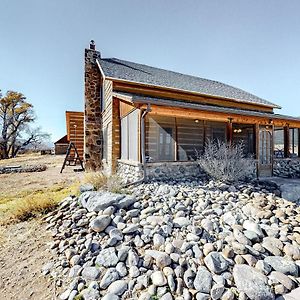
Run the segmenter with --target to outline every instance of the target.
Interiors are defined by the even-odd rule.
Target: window
[[[165,127],[159,127],[159,140],[158,149],[159,159],[163,161],[170,161],[174,160],[174,141],[172,137],[173,135],[173,128]]]
[[[175,136],[176,132],[175,128],[175,118],[158,116],[153,117],[147,117],[146,119],[145,150],[145,154],[146,162],[169,161],[175,161]]]
[[[275,158],[284,158],[284,131],[283,127],[275,127],[274,132],[274,154]]]
[[[197,120],[186,118],[178,118],[148,115],[146,118],[145,150],[146,162],[181,161],[189,161],[196,160],[198,156],[202,154],[204,150],[205,138],[223,141],[226,141],[226,123],[216,122],[207,122],[206,124],[201,120]]]
[[[103,112],[105,109],[105,99],[103,91],[103,86],[101,83],[99,94],[100,93],[101,110]]]
[[[206,131],[206,138],[209,139],[213,140],[214,142],[218,141],[225,142],[226,140],[226,123],[218,122],[207,122]]]
[[[177,131],[178,155],[178,160],[181,161],[196,160],[197,156],[203,153],[204,143],[204,122],[199,120],[179,118],[176,119]]]
[[[128,117],[125,117],[121,119],[121,159],[128,159]]]
[[[108,137],[108,127],[106,126],[103,130],[102,132],[103,136],[103,148],[102,152],[103,150],[102,155],[104,156],[101,158],[107,160],[107,152],[108,152],[107,150],[108,146],[107,144],[108,140],[107,135]]]
[[[238,143],[242,143],[244,147],[244,154],[246,155],[250,155],[255,153],[254,144],[254,127],[253,125],[241,124],[233,124],[233,129],[232,127],[233,133],[233,143],[237,144]]]
[[[138,118],[139,110],[135,110],[129,114],[125,117],[121,119],[121,159],[135,161],[139,161],[138,152]]]
[[[298,130],[300,129],[295,128],[291,128],[289,131],[290,135],[290,139],[289,152],[291,157],[297,157],[298,155]]]

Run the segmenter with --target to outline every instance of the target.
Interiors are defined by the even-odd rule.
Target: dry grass
[[[89,183],[91,184],[98,190],[102,189],[113,193],[126,193],[126,191],[123,187],[121,179],[117,176],[115,175],[111,176],[107,176],[101,172],[90,172],[85,174],[84,179],[84,183]]]
[[[81,180],[84,174],[73,172],[73,167],[67,167],[61,175],[60,169],[63,162],[64,156],[60,156],[48,155],[42,156],[38,154],[30,154],[7,160],[1,160],[0,165],[26,165],[28,164],[35,165],[43,163],[47,166],[47,170],[40,172],[26,173],[0,174],[0,224],[6,224],[20,221],[40,215],[52,209],[63,199],[71,194],[76,194]]]
[[[0,198],[0,224],[6,224],[26,220],[30,218],[35,217],[48,212],[56,207],[61,200],[70,195],[76,195],[78,192],[79,181],[78,183],[74,183],[70,186],[56,185],[50,188],[47,188],[43,190],[34,190],[30,192],[28,191],[22,195],[14,196],[12,197]]]

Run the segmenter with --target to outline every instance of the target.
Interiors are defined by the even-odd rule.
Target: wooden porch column
[[[229,120],[229,122],[227,124],[226,132],[227,136],[227,140],[228,144],[230,144],[231,146],[233,139],[233,127],[232,120]]]
[[[300,129],[299,128],[295,129],[297,130],[298,144],[298,157],[300,157]]]
[[[290,139],[289,129],[289,125],[286,125],[284,128],[284,157],[287,158],[289,157],[289,153]]]
[[[257,123],[253,125],[254,127],[254,147],[255,155],[255,159],[259,159],[259,124]]]

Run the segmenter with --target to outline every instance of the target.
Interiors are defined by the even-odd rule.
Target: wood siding
[[[255,124],[257,123],[263,125],[269,125],[271,123],[278,127],[282,126],[286,126],[287,122],[292,127],[296,128],[300,128],[300,121],[292,120],[281,119],[277,118],[272,119],[264,117],[256,116],[247,116],[240,114],[231,113],[225,112],[213,112],[190,109],[171,107],[161,106],[155,105],[151,105],[151,110],[152,108],[151,114],[155,114],[163,116],[167,116],[182,117],[183,115],[188,118],[199,119],[210,121],[211,120],[221,122],[228,122],[231,118],[233,123],[248,124]],[[143,105],[139,107],[142,109],[146,109],[148,105]]]
[[[104,168],[109,175],[115,172],[117,164],[117,160],[120,156],[120,130],[119,101],[113,97],[113,82],[110,80],[104,80],[104,88],[103,93],[105,108],[102,114],[102,122],[103,128],[106,128],[107,132],[107,145],[105,145],[107,152],[107,158],[104,162]]]
[[[69,142],[73,142],[75,145],[81,158],[83,158],[84,150],[84,113],[82,112],[66,111],[66,117],[67,137]],[[75,153],[71,153],[72,156]]]

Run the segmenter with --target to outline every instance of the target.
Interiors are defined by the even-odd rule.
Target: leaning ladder
[[[67,166],[76,166],[78,161],[80,161],[79,162],[81,166],[82,170],[84,170],[83,164],[78,152],[78,151],[74,143],[72,142],[71,141],[67,149],[66,156],[63,163],[60,173],[62,173],[66,165]],[[73,157],[70,155],[71,153],[72,148],[74,148],[75,156]]]

